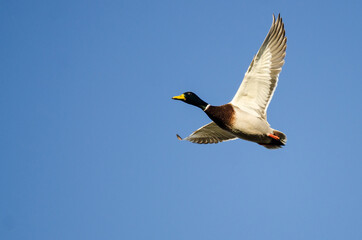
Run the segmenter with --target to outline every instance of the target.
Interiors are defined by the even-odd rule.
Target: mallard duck
[[[177,135],[178,140],[187,140],[194,143],[205,144],[222,142],[239,138],[257,143],[269,149],[276,149],[285,145],[287,140],[286,135],[280,131],[271,128],[267,120],[267,109],[271,100],[277,85],[279,75],[283,66],[286,53],[286,44],[287,40],[282,19],[279,14],[276,20],[274,14],[271,27],[264,41],[259,50],[253,59],[236,94],[230,102],[224,105],[218,106],[213,106],[207,103],[200,98],[193,92],[186,92],[178,96],[173,97],[172,99],[184,101],[184,102],[198,107],[204,111],[212,121],[212,122],[200,128],[184,139]]]

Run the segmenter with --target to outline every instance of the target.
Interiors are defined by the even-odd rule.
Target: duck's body
[[[265,119],[252,115],[247,112],[242,110],[238,107],[230,103],[220,106],[208,106],[204,111],[208,116],[216,125],[222,129],[231,133],[237,137],[245,140],[255,142],[270,148],[272,144],[276,145],[275,147],[279,146],[284,145],[281,141],[279,142],[275,139],[269,136],[271,135],[278,136],[280,132],[275,130],[271,128],[269,124]]]
[[[209,111],[205,111],[208,116],[221,128],[230,132],[242,139],[255,142],[266,143],[265,134],[272,134],[272,130],[269,125],[268,122],[263,119],[251,115],[235,106],[231,104],[227,104],[219,107],[210,107],[211,113]],[[225,108],[230,109],[229,111],[232,112],[229,123],[224,125],[220,124],[220,112],[223,113]]]
[[[203,101],[195,94],[191,92],[187,92],[179,96],[174,97],[173,99],[185,101],[202,109],[213,122],[206,125],[197,130],[184,139],[196,143],[215,143],[240,138],[249,141],[255,142],[269,149],[279,148],[287,143],[285,134],[279,131],[272,129],[267,121],[266,112],[276,87],[279,74],[284,63],[285,52],[286,48],[286,40],[284,26],[279,15],[276,21],[273,15],[273,24],[267,36],[258,52],[255,56],[246,73],[243,81],[234,97],[230,103],[220,106],[212,106]],[[180,140],[183,139],[177,135]]]

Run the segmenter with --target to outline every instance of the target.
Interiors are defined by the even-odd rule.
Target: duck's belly
[[[236,116],[235,120],[232,125],[230,131],[238,137],[246,140],[261,143],[267,143],[271,140],[267,135],[273,132],[273,131],[267,121],[249,114],[241,110],[236,111]]]

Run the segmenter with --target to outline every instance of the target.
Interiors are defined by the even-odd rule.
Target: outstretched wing
[[[179,140],[186,140],[194,143],[203,144],[217,143],[225,141],[232,140],[236,139],[237,137],[231,133],[222,129],[213,122],[210,123],[200,128],[194,132],[189,136],[183,139],[178,135],[177,136]]]
[[[275,17],[273,14],[273,23],[262,45],[252,61],[236,94],[232,100],[231,103],[248,112],[258,117],[266,118],[266,112],[278,82],[278,77],[284,63],[284,59],[286,54],[286,46],[287,39],[285,35],[284,25],[280,16],[275,21]]]

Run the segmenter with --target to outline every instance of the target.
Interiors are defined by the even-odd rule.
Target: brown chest
[[[209,106],[205,111],[205,112],[209,117],[212,120],[220,127],[224,129],[229,130],[233,124],[234,120],[234,116],[235,116],[233,107],[229,104],[224,104],[226,105],[218,106]]]

